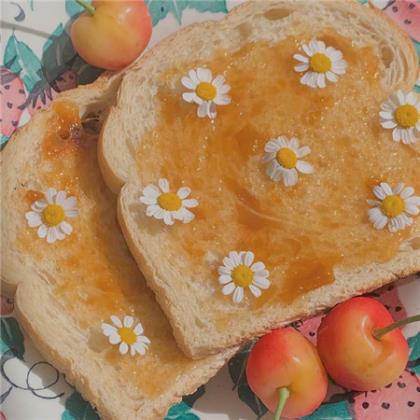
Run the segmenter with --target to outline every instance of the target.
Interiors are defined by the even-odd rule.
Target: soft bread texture
[[[379,12],[351,1],[322,1],[318,2],[298,1],[247,2],[236,8],[222,22],[205,22],[187,27],[160,43],[140,60],[137,68],[125,77],[119,91],[117,103],[112,109],[103,128],[99,149],[100,166],[107,185],[115,192],[120,191],[118,215],[121,227],[130,249],[164,311],[170,320],[177,341],[186,354],[194,358],[216,352],[299,318],[311,315],[342,300],[378,287],[399,277],[408,275],[420,269],[420,251],[414,242],[406,244],[405,250],[385,264],[370,264],[348,272],[335,268],[335,283],[311,291],[291,304],[272,307],[262,316],[252,316],[235,323],[229,333],[217,329],[205,307],[215,292],[216,283],[212,289],[200,287],[199,274],[190,275],[182,268],[188,265],[188,261],[177,262],[176,246],[168,246],[171,240],[170,229],[157,227],[157,223],[146,217],[139,199],[143,188],[138,179],[136,154],[144,134],[156,126],[159,116],[159,105],[156,99],[159,86],[159,75],[177,68],[182,68],[193,59],[197,62],[206,62],[220,49],[234,52],[247,43],[259,40],[274,42],[303,33],[316,35],[318,29],[324,27],[333,28],[338,34],[351,40],[355,47],[371,47],[380,61],[379,68],[382,88],[389,93],[398,89],[411,89],[418,75],[417,57],[410,41],[394,24]],[[214,313],[224,313],[231,303],[228,299],[224,304],[215,303],[210,310]],[[414,237],[420,233],[418,222],[411,233]]]
[[[2,187],[1,191],[2,207],[2,265],[1,274],[3,291],[15,296],[15,304],[18,320],[45,358],[64,373],[66,377],[97,410],[103,419],[159,419],[163,417],[172,403],[179,401],[182,395],[189,394],[215,374],[236,349],[229,350],[196,362],[186,358],[176,346],[170,327],[127,249],[123,238],[116,223],[116,198],[103,183],[94,158],[90,164],[88,172],[76,171],[77,181],[82,191],[87,188],[92,194],[90,199],[78,199],[78,204],[89,206],[90,217],[99,221],[105,214],[108,221],[106,238],[96,237],[89,223],[80,223],[73,234],[79,229],[80,235],[92,234],[98,249],[92,249],[91,259],[93,264],[97,255],[107,258],[105,274],[114,276],[113,281],[123,287],[131,286],[131,291],[127,292],[126,300],[135,311],[142,314],[141,320],[152,343],[145,357],[158,363],[153,372],[147,372],[147,366],[142,364],[142,356],[137,356],[136,368],[141,373],[136,375],[134,371],[123,374],[122,366],[123,356],[119,356],[101,333],[99,323],[81,325],[77,320],[78,302],[66,302],[56,290],[63,278],[72,277],[60,265],[72,256],[65,254],[66,242],[72,240],[68,237],[56,247],[44,248],[46,241],[32,235],[32,240],[43,250],[40,255],[22,249],[19,240],[29,229],[24,216],[29,207],[21,200],[27,190],[45,191],[50,185],[45,185],[41,172],[43,167],[41,145],[52,114],[51,110],[37,112],[30,122],[17,132],[1,154],[2,164]],[[61,95],[59,100],[71,101],[79,106],[81,117],[93,113],[102,121],[115,97],[116,90],[120,82],[120,75],[102,77],[92,85],[80,87]],[[159,375],[174,368],[178,370],[173,379],[156,392],[150,392],[135,381],[142,381],[141,372],[144,368],[152,387],[164,381]],[[86,276],[95,275],[94,270],[83,278],[73,276],[70,282],[75,289],[80,281],[90,284]],[[123,276],[128,272],[132,277],[130,281]],[[95,143],[90,151],[95,157]],[[94,142],[97,135],[91,135]],[[79,207],[82,215],[85,209]],[[79,153],[89,153],[87,149]],[[68,159],[64,153],[62,160]],[[100,269],[101,265],[92,266]],[[113,241],[106,242],[107,237]],[[67,168],[63,165],[64,174]]]

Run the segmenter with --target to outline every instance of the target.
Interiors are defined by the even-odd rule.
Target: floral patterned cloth
[[[74,51],[68,33],[69,24],[82,10],[74,0],[47,2],[39,0],[2,1],[2,20],[1,113],[1,144],[5,145],[18,126],[27,122],[36,110],[47,106],[59,92],[93,81],[101,71],[85,63]],[[0,376],[1,380],[0,419],[17,420],[50,419],[74,420],[78,419],[91,420],[100,418],[93,409],[53,366],[44,361],[20,328],[14,316],[13,301],[2,296],[1,305]],[[331,384],[326,401],[316,412],[305,418],[313,420],[329,419],[388,420],[418,420],[420,416],[420,337],[418,325],[410,325],[404,331],[411,347],[410,360],[406,370],[396,382],[377,392],[352,392]],[[207,384],[199,388],[193,395],[184,397],[182,402],[171,407],[166,416],[168,420],[272,418],[247,385],[244,370],[251,343],[237,355]],[[146,0],[153,20],[153,33],[149,46],[181,27],[195,21],[220,18],[238,2],[226,0]],[[420,312],[420,287],[416,276],[369,294],[386,304],[396,320]],[[375,0],[371,3],[397,22],[411,37],[420,57],[420,2]],[[313,342],[322,315],[304,322],[297,322],[293,325]],[[415,89],[420,91],[420,81]]]

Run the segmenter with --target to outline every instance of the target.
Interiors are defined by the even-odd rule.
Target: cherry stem
[[[397,328],[401,327],[405,325],[413,322],[420,321],[420,314],[418,314],[395,322],[388,325],[382,328],[376,329],[373,330],[373,336],[378,340],[379,340],[385,335],[389,332]]]
[[[279,401],[275,412],[274,419],[275,420],[280,420],[282,412],[290,394],[289,390],[285,387],[283,387],[278,389],[279,399]]]
[[[95,7],[90,4],[85,0],[76,0],[77,3],[84,8],[87,12],[93,16],[94,15],[96,10]]]

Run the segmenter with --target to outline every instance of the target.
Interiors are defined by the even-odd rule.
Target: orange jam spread
[[[248,296],[240,307],[245,312],[250,307],[265,310],[273,303],[289,303],[311,290],[334,281],[334,267],[339,266],[348,270],[365,263],[388,261],[395,255],[401,242],[409,235],[410,229],[393,235],[386,229],[376,231],[368,220],[368,199],[373,199],[372,187],[382,180],[394,185],[401,181],[420,191],[419,156],[414,149],[392,141],[390,130],[381,129],[379,118],[380,103],[388,98],[380,86],[378,62],[371,48],[356,48],[347,40],[330,30],[323,33],[286,39],[274,44],[263,42],[249,43],[234,53],[220,51],[210,59],[172,70],[162,76],[157,98],[159,110],[155,127],[143,136],[137,155],[139,179],[143,185],[156,182],[161,177],[167,177],[175,189],[182,184],[192,188],[191,196],[199,200],[199,206],[193,210],[197,217],[189,224],[177,224],[168,231],[172,243],[182,244],[184,255],[179,256],[193,262],[192,270],[198,270],[208,289],[215,289],[219,300],[230,301],[232,296],[223,296],[218,281],[217,264],[210,266],[205,259],[209,252],[218,255],[221,266],[223,257],[233,250],[249,250],[255,253],[256,260],[264,262],[270,272],[271,286],[257,299]],[[302,73],[295,72],[293,55],[301,51],[301,42],[307,42],[315,35],[325,43],[341,51],[348,64],[346,73],[323,89],[313,89],[299,83]],[[281,135],[298,138],[301,146],[309,146],[312,152],[302,159],[313,165],[314,174],[300,174],[297,186],[287,188],[280,182],[274,182],[265,174],[266,164],[262,161],[266,141]],[[214,77],[223,74],[230,87],[231,104],[217,107],[217,118],[197,118],[197,106],[183,100],[181,79],[189,70],[200,66],[209,67]],[[277,156],[292,164],[293,156]]]
[[[41,198],[48,187],[54,187],[76,197],[80,216],[68,220],[73,225],[73,232],[63,240],[50,244],[37,236],[36,229],[29,228],[25,222],[15,245],[23,251],[32,254],[35,260],[54,261],[53,270],[49,274],[49,279],[55,286],[55,297],[65,305],[80,328],[89,334],[88,346],[99,353],[103,353],[130,385],[152,396],[157,396],[164,392],[185,369],[193,366],[193,362],[186,358],[177,348],[169,325],[146,285],[126,246],[116,221],[116,198],[104,185],[97,163],[96,148],[96,136],[83,133],[77,144],[72,144],[73,138],[61,139],[57,133],[48,128],[43,141],[43,154],[37,163],[39,178],[35,180],[40,186],[40,190],[22,189],[22,220],[33,202]],[[109,317],[114,314],[121,318],[125,315],[132,315],[143,324],[146,336],[152,341],[145,356],[120,355],[117,347],[109,344],[106,337],[102,335],[100,327],[103,321],[111,323]],[[67,102],[53,104],[55,114],[51,116],[50,125],[59,129],[70,126],[75,121],[79,120],[75,105]],[[80,144],[92,146],[81,148]]]

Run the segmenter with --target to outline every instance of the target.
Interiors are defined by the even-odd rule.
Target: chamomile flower
[[[137,353],[143,355],[145,354],[151,341],[146,336],[142,335],[144,331],[142,324],[138,322],[134,327],[134,318],[130,316],[125,316],[122,321],[116,316],[114,315],[110,317],[113,325],[105,323],[102,323],[101,328],[104,335],[108,337],[110,343],[114,345],[119,344],[119,350],[121,354],[126,354],[130,349],[130,355],[134,357]]]
[[[196,103],[198,106],[197,113],[198,117],[202,118],[207,116],[211,119],[216,118],[216,105],[226,105],[230,103],[231,99],[227,94],[231,87],[225,83],[225,78],[221,75],[219,75],[213,79],[212,73],[209,69],[203,68],[191,69],[186,76],[182,77],[181,82],[186,88],[191,89],[191,91],[183,93],[183,99],[190,103]]]
[[[383,128],[392,129],[392,137],[394,141],[406,144],[415,143],[416,139],[420,136],[420,101],[414,92],[405,93],[400,90],[394,94],[385,102],[381,105],[380,118],[380,122]]]
[[[305,73],[300,80],[301,84],[314,88],[326,88],[326,81],[333,82],[337,82],[338,78],[337,76],[342,75],[346,72],[347,64],[341,52],[332,47],[327,47],[324,42],[315,39],[306,44],[302,44],[302,48],[306,55],[296,54],[292,57],[300,62],[293,68],[297,72],[301,72]]]
[[[163,178],[164,179],[159,179],[158,186],[160,187],[150,184],[144,188],[140,201],[147,205],[146,215],[158,219],[163,219],[164,223],[168,225],[173,225],[175,220],[179,220],[185,223],[191,222],[195,216],[189,209],[198,206],[198,201],[195,199],[190,199],[186,198],[191,194],[191,189],[187,187],[180,187],[177,192],[171,192],[168,180]]]
[[[66,221],[66,218],[72,218],[77,217],[79,213],[76,207],[76,198],[71,196],[67,197],[66,191],[58,191],[53,188],[49,188],[43,198],[34,202],[31,206],[32,211],[27,212],[25,216],[30,227],[38,227],[37,233],[40,238],[46,238],[48,243],[53,243],[57,240],[63,240],[66,235],[70,235],[73,230],[72,225]]]
[[[387,225],[390,232],[395,232],[403,229],[413,223],[412,216],[419,215],[420,197],[413,195],[415,190],[411,187],[404,187],[404,183],[399,183],[393,188],[387,183],[383,182],[373,188],[373,192],[377,200],[368,200],[368,204],[374,207],[368,210],[369,219],[373,224],[376,229],[382,229]]]
[[[265,151],[264,161],[268,163],[266,171],[267,175],[274,181],[278,181],[282,179],[285,186],[292,186],[296,184],[298,180],[298,172],[305,174],[310,174],[314,170],[311,164],[299,158],[307,156],[311,151],[309,146],[299,147],[299,141],[296,137],[289,140],[285,136],[281,136],[270,140],[266,144],[264,149]]]
[[[254,262],[254,254],[249,251],[240,251],[242,252],[231,251],[228,256],[223,259],[223,265],[218,268],[219,276],[219,283],[223,285],[222,292],[225,295],[232,295],[233,302],[237,304],[241,302],[244,296],[244,290],[248,288],[255,297],[261,296],[261,289],[267,289],[270,285],[268,278],[269,274],[263,262]]]

